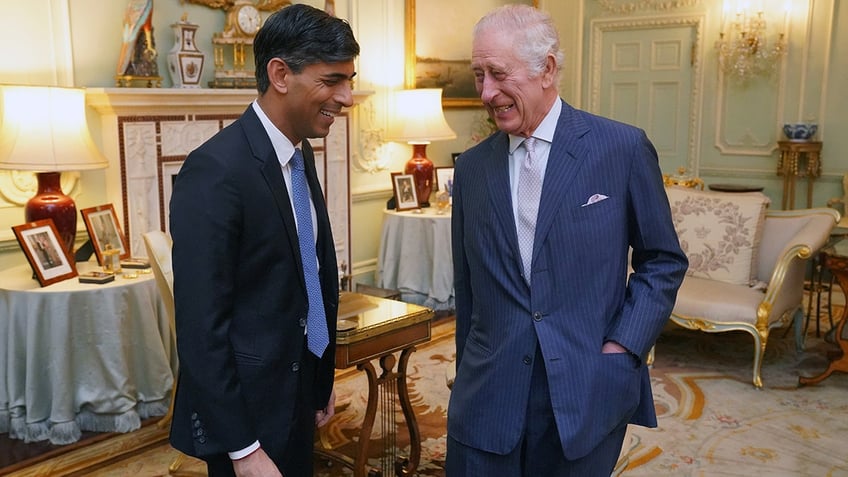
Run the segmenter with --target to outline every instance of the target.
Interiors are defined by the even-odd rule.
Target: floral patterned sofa
[[[736,330],[746,331],[753,336],[753,385],[762,388],[761,366],[770,331],[794,321],[797,347],[803,349],[802,301],[807,259],[827,242],[831,230],[840,219],[839,213],[829,207],[788,211],[768,210],[769,198],[761,193],[725,193],[673,186],[667,188],[674,223],[683,249],[690,261],[689,269],[681,287],[671,317],[673,322],[686,328],[713,333]]]

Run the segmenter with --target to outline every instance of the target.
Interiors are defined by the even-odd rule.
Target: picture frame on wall
[[[471,66],[471,31],[478,20],[491,10],[509,3],[516,3],[516,0],[468,0],[461,2],[450,0],[405,0],[405,85],[406,89],[425,88],[443,88],[442,107],[478,107],[483,106],[475,87],[474,76]],[[523,0],[519,1],[538,8],[538,0]],[[452,12],[449,16],[444,12]]]
[[[403,173],[395,172],[391,173],[393,188],[397,211],[403,211],[416,209],[420,209],[417,196],[413,175]]]
[[[113,204],[109,203],[80,210],[82,216],[99,265],[105,266],[105,251],[110,249],[117,250],[120,259],[130,258],[130,251],[125,237],[119,224]]]
[[[65,248],[63,241],[59,240],[59,234],[52,219],[48,218],[12,227],[15,236],[27,258],[39,283],[42,287],[77,276],[77,272],[71,260],[69,253]]]

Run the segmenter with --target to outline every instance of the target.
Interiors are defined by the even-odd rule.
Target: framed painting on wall
[[[477,21],[490,10],[509,3],[525,3],[538,8],[538,0],[511,1],[507,0],[468,0],[460,2],[452,0],[405,0],[405,88],[443,88],[442,102],[444,107],[480,107],[481,103],[477,94],[470,65],[472,36],[473,28]]]

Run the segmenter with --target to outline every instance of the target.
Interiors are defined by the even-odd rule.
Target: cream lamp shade
[[[87,125],[85,114],[85,93],[83,89],[46,86],[23,86],[1,85],[2,91],[2,104],[3,118],[0,127],[0,168],[7,169],[40,172],[75,171],[104,168],[109,164],[94,144]]]
[[[387,131],[387,138],[392,141],[404,142],[413,145],[413,157],[405,164],[405,173],[412,174],[414,181],[419,204],[422,208],[429,206],[429,199],[432,189],[434,165],[426,156],[426,145],[433,141],[454,139],[457,135],[449,126],[444,116],[441,99],[442,89],[429,88],[398,91],[393,96],[392,114]]]
[[[26,222],[52,218],[68,251],[72,252],[73,242],[76,232],[76,207],[72,199],[62,193],[59,179],[62,171],[74,171],[104,168],[108,165],[107,160],[94,144],[87,125],[85,114],[85,93],[83,89],[46,86],[0,85],[2,93],[2,122],[0,126],[0,169],[37,172],[38,192],[25,206]]]
[[[431,88],[427,89],[416,89],[399,91],[394,94],[393,112],[387,133],[387,138],[392,141],[405,142],[412,144],[427,144],[433,141],[454,139],[457,135],[450,127],[444,117],[441,100],[442,89]]]

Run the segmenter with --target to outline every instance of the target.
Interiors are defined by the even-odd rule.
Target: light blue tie
[[[298,238],[304,276],[308,296],[307,337],[308,349],[318,357],[322,356],[329,343],[328,332],[322,295],[317,266],[317,257],[312,223],[310,194],[305,174],[303,156],[300,149],[295,149],[291,162],[292,166],[291,177],[294,205],[297,222]]]

